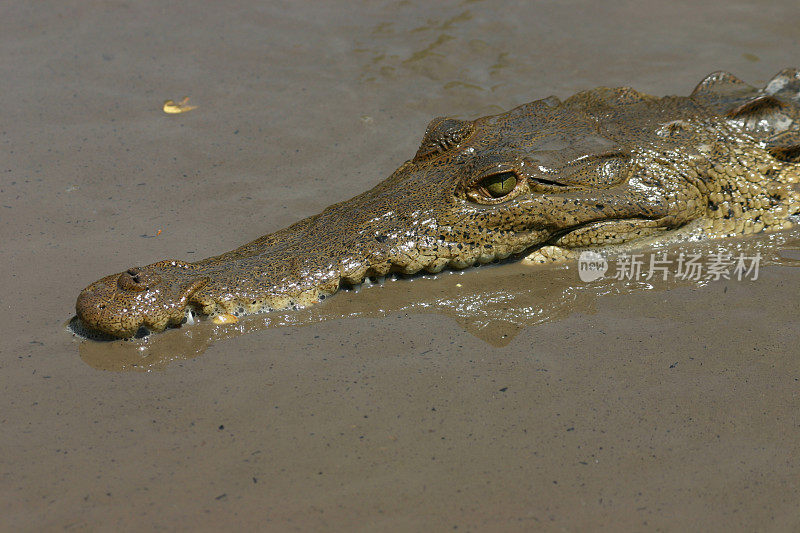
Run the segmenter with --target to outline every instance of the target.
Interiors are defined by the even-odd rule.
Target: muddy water
[[[206,324],[173,332],[153,344],[82,344],[63,330],[80,288],[103,275],[164,258],[192,260],[219,253],[366,190],[411,156],[429,119],[440,114],[474,117],[552,94],[563,96],[597,85],[629,85],[654,94],[686,93],[708,72],[724,68],[757,85],[800,58],[800,11],[795,2],[762,3],[586,3],[410,2],[253,5],[53,2],[2,7],[0,46],[2,249],[4,332],[0,346],[3,405],[0,421],[0,527],[25,530],[255,527],[271,529],[582,529],[798,529],[800,354],[798,232],[722,245],[728,252],[765,257],[757,279],[707,281],[581,282],[575,269],[507,265],[409,282],[400,280],[341,294],[314,309],[254,318],[220,330]],[[161,103],[188,95],[197,110],[166,116]]]

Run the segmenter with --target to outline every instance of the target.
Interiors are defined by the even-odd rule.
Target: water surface
[[[0,183],[4,327],[0,353],[4,409],[0,419],[0,524],[9,529],[121,529],[248,527],[287,529],[531,529],[798,529],[800,340],[796,233],[725,247],[772,251],[757,280],[583,285],[574,269],[509,265],[373,287],[338,295],[316,309],[247,321],[248,333],[194,329],[195,352],[181,329],[168,350],[147,352],[133,373],[129,351],[116,344],[86,347],[63,330],[80,288],[103,275],[165,258],[194,260],[223,252],[370,188],[414,154],[426,123],[435,116],[477,117],[552,94],[562,97],[597,85],[628,85],[653,94],[686,94],[707,73],[723,68],[756,85],[800,59],[800,10],[795,2],[614,2],[439,2],[213,3],[94,3],[63,1],[5,6],[0,17],[3,177]],[[188,95],[197,110],[166,116],[161,103]]]

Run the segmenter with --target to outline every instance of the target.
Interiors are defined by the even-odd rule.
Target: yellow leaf
[[[176,103],[172,100],[166,100],[163,105],[163,111],[168,114],[177,114],[186,112],[197,108],[198,106],[188,105],[189,97],[185,96],[180,102]]]

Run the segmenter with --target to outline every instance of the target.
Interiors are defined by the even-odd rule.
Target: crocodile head
[[[228,253],[195,263],[164,261],[102,279],[82,291],[77,303],[77,316],[92,329],[118,337],[132,336],[142,326],[155,331],[181,321],[187,309],[207,314],[242,314],[313,304],[343,286],[390,273],[438,272],[445,268],[461,268],[506,258],[550,244],[570,248],[622,242],[683,226],[707,213],[709,193],[697,171],[709,162],[708,145],[720,136],[696,99],[671,97],[659,99],[625,88],[602,88],[578,94],[564,102],[552,97],[524,105],[505,113],[471,121],[441,117],[430,122],[416,155],[373,189],[277,232],[265,236]],[[740,105],[747,95],[732,103]]]

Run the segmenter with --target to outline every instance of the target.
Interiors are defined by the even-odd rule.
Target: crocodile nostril
[[[140,274],[142,273],[142,269],[138,267],[134,267],[127,270],[126,272],[131,278],[133,282],[137,284],[142,283],[142,277]]]
[[[157,274],[137,267],[129,269],[118,276],[117,283],[119,288],[126,291],[137,292],[141,292],[151,288],[159,283],[162,279]]]

